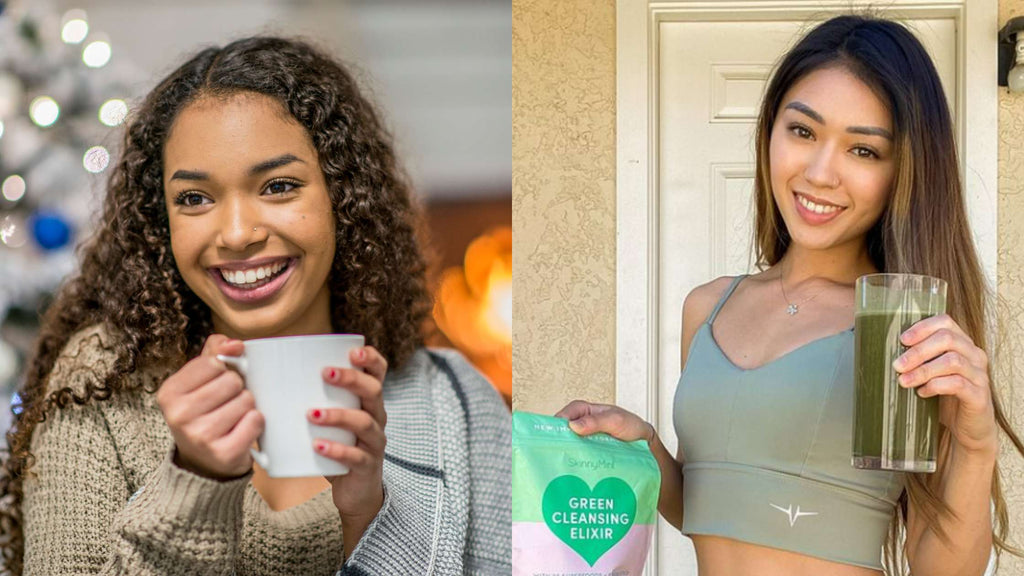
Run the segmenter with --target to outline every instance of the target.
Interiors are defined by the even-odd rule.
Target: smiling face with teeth
[[[335,251],[334,215],[316,150],[306,130],[273,98],[248,92],[225,97],[204,97],[185,108],[174,123],[164,149],[164,188],[174,258],[186,284],[211,309],[214,331],[241,339],[331,332],[330,295],[327,283]]]
[[[783,97],[772,129],[769,147],[772,192],[793,244],[812,250],[825,250],[839,246],[863,249],[868,232],[882,214],[890,197],[895,171],[892,119],[886,106],[871,88],[843,67],[833,66],[811,72],[793,84]]]

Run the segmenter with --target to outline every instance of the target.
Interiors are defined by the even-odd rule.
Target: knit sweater
[[[172,464],[173,439],[153,395],[140,390],[117,393],[110,398],[58,409],[35,429],[30,446],[36,459],[24,483],[25,574],[268,575],[403,575],[510,574],[510,415],[497,393],[457,352],[420,349],[401,370],[389,372],[382,390],[387,415],[383,506],[343,565],[342,525],[329,488],[302,504],[282,511],[272,511],[252,485],[250,476],[222,482],[200,477]],[[113,361],[110,338],[102,329],[91,328],[75,334],[50,372],[49,391],[67,386],[79,392],[109,371]]]

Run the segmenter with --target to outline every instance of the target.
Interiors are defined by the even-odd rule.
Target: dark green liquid
[[[909,312],[886,311],[856,314],[855,326],[855,398],[853,444],[853,466],[860,468],[929,472],[934,472],[939,423],[938,397],[920,398],[914,390],[900,387],[897,379],[899,375],[892,367],[892,362],[907,349],[899,341],[899,335],[926,315]]]

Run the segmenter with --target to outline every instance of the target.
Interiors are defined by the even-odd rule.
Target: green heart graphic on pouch
[[[606,552],[621,540],[629,530],[635,520],[637,501],[633,489],[621,479],[612,477],[603,479],[591,490],[585,481],[575,475],[563,475],[551,481],[545,489],[542,500],[542,509],[545,522],[550,530],[561,540],[581,556],[591,567]]]

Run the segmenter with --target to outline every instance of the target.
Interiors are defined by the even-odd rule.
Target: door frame
[[[953,18],[957,25],[957,63],[955,127],[970,221],[988,285],[993,291],[996,286],[997,245],[998,109],[997,62],[998,0],[971,0],[969,10],[966,0],[895,0],[885,6],[862,0],[812,0],[684,1],[616,0],[616,130],[616,403],[658,426],[659,321],[678,321],[678,310],[658,310],[659,245],[658,190],[659,27],[662,22],[687,21],[784,20],[820,17],[825,11],[867,8],[886,15],[929,18]],[[645,573],[658,574],[657,523]]]

